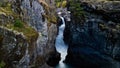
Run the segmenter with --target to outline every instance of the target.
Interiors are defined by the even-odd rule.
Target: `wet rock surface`
[[[86,15],[78,19],[72,16],[72,12],[71,15],[71,21],[67,21],[66,26],[64,33],[64,40],[69,46],[68,50],[68,54],[65,62],[71,64],[77,68],[81,67],[82,68],[89,68],[87,67],[96,68],[118,68],[120,67],[120,63],[119,59],[120,59],[119,53],[120,49],[120,42],[119,44],[120,38],[119,39],[120,33],[120,29],[117,27],[120,25],[119,22],[119,17],[120,11],[119,13],[119,8],[111,8],[111,10],[109,10],[110,6],[115,7],[119,7],[119,5],[112,4],[116,2],[110,1],[102,1],[96,0],[95,2],[86,0],[84,0],[84,2],[81,0],[83,2],[79,2],[81,3],[81,7],[83,7],[85,14]],[[103,7],[99,7],[96,5],[99,5]],[[119,1],[115,3],[120,3]],[[78,20],[80,21],[77,21]]]
[[[120,15],[120,8],[119,10],[120,5],[119,7],[120,2],[118,1],[94,1],[96,2],[92,1],[87,1],[89,2],[81,2],[81,6],[83,6],[83,9],[89,12],[98,14],[102,15],[105,19],[105,20],[109,20],[114,21],[117,23],[119,23],[120,21],[119,19]]]

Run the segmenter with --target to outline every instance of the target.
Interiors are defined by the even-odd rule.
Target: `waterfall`
[[[60,54],[61,52],[61,59],[59,63],[56,67],[57,68],[68,68],[68,66],[64,63],[62,62],[64,61],[67,54],[67,52],[68,46],[64,43],[63,38],[63,34],[65,27],[65,23],[64,18],[60,16],[60,17],[62,21],[62,25],[60,26],[59,27],[59,32],[57,38],[56,36],[56,41],[55,45],[56,49]]]

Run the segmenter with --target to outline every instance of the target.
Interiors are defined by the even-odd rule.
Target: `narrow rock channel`
[[[63,17],[60,17],[62,21],[62,25],[59,26],[59,32],[57,38],[56,36],[56,41],[55,46],[57,50],[61,55],[61,59],[59,63],[55,68],[70,68],[68,65],[63,62],[64,61],[67,54],[67,52],[68,46],[64,43],[63,38],[63,34],[65,26],[65,22]]]

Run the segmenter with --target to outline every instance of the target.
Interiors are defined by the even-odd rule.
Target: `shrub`
[[[67,4],[67,1],[65,0],[56,0],[56,7],[58,8],[62,7],[65,8]]]
[[[4,63],[6,62],[2,61],[0,63],[0,68],[4,68],[6,64]]]
[[[83,8],[80,6],[80,2],[78,0],[77,2],[73,0],[70,0],[70,9],[74,16],[78,17],[78,19],[81,15],[85,15],[84,14]]]
[[[75,19],[73,20],[77,23],[80,23],[80,25],[83,25],[85,18],[85,12],[82,7],[81,8],[80,1],[78,0],[69,0],[69,4],[68,2],[69,7],[68,7],[71,12],[72,19],[73,18]]]

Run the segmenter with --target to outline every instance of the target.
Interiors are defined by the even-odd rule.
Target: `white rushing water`
[[[59,32],[57,38],[56,36],[56,41],[55,45],[57,50],[61,55],[61,59],[59,63],[55,68],[68,68],[68,66],[64,63],[62,62],[64,61],[67,54],[67,52],[68,46],[64,43],[63,38],[63,34],[65,27],[65,22],[63,17],[60,17],[62,21],[62,25],[60,26],[59,27]]]

